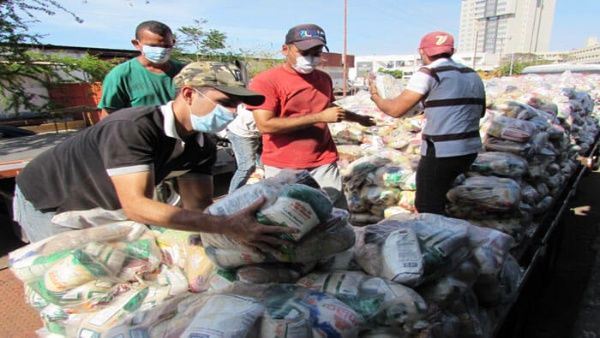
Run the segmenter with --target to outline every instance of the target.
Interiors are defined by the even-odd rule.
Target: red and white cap
[[[427,56],[433,56],[446,53],[451,54],[454,52],[454,39],[452,35],[445,32],[437,31],[426,34],[421,40],[419,48],[422,49]]]

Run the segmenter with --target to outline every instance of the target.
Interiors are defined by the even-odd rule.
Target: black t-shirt
[[[107,210],[122,209],[109,175],[123,174],[138,171],[142,168],[148,168],[153,172],[155,183],[159,183],[172,172],[187,172],[208,173],[216,157],[216,146],[214,141],[205,134],[203,147],[197,142],[198,133],[182,140],[167,136],[164,127],[164,118],[160,106],[127,108],[115,112],[96,125],[80,132],[53,148],[41,154],[29,163],[17,177],[17,184],[26,199],[39,210],[60,212],[76,210],[86,210],[100,207]]]

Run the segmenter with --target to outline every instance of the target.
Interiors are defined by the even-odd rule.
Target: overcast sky
[[[60,3],[83,19],[83,23],[78,23],[71,17],[61,12],[53,16],[38,15],[40,22],[31,25],[32,31],[45,35],[41,42],[60,45],[108,48],[133,49],[130,43],[136,24],[145,20],[158,20],[167,24],[174,30],[185,25],[192,25],[194,19],[208,19],[206,26],[226,32],[228,45],[234,50],[242,49],[274,54],[279,50],[288,28],[301,23],[317,23],[325,29],[331,52],[341,52],[343,47],[343,0],[307,0],[301,1],[279,0],[150,0],[148,4],[143,0],[61,0]],[[460,9],[460,0],[374,0],[368,1],[348,0],[348,52],[355,55],[376,54],[399,54],[414,53],[421,36],[429,31],[444,30],[458,36]],[[600,25],[598,21],[600,10],[600,0],[556,0],[557,4],[552,33],[551,51],[561,51],[583,47],[588,36],[600,36]]]

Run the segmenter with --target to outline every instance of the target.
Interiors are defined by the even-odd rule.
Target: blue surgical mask
[[[152,63],[157,64],[162,64],[168,61],[170,57],[171,48],[166,48],[162,47],[142,45],[142,52],[145,58]]]
[[[320,63],[321,59],[320,57],[312,56],[308,56],[298,55],[296,58],[296,62],[293,66],[294,69],[298,72],[302,74],[308,74],[314,71],[314,70],[319,63]]]
[[[223,106],[217,103],[215,103],[214,109],[209,113],[203,116],[198,116],[193,114],[190,106],[190,114],[192,129],[199,132],[212,133],[216,133],[226,128],[228,124],[235,119],[235,114],[231,112]],[[201,95],[205,97],[214,103],[214,102],[200,92],[196,91]]]

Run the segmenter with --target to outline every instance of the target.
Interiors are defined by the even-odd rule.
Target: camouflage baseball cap
[[[178,89],[184,86],[199,87],[211,87],[225,93],[239,97],[241,101],[247,104],[255,106],[263,103],[265,99],[263,95],[256,93],[245,88],[242,72],[238,66],[232,63],[219,62],[215,61],[200,61],[187,64],[174,78],[174,84]]]

